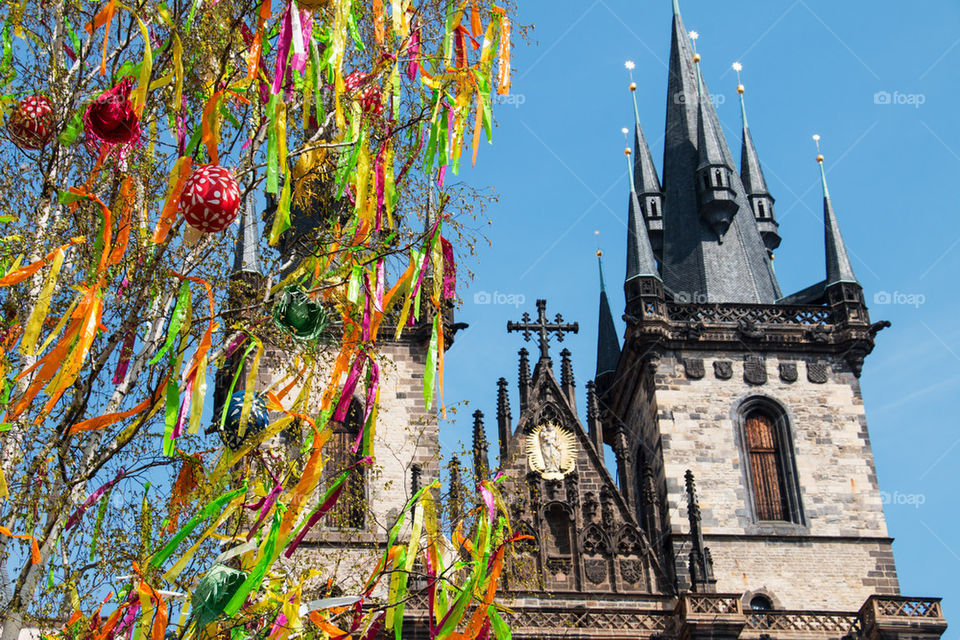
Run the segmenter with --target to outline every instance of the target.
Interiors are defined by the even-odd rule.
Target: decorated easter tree
[[[18,0],[4,5],[0,64],[3,122],[0,159],[0,385],[0,567],[2,639],[16,638],[25,624],[76,638],[259,636],[372,637],[383,630],[400,636],[414,574],[428,603],[426,625],[432,638],[509,635],[494,603],[499,574],[512,538],[493,481],[480,482],[473,512],[445,539],[439,485],[423,487],[386,527],[387,546],[349,593],[332,576],[318,588],[307,573],[287,571],[304,537],[343,497],[352,470],[373,463],[379,385],[378,344],[414,326],[429,332],[424,401],[429,410],[441,405],[445,312],[456,302],[456,254],[468,248],[457,223],[477,208],[477,195],[454,179],[492,136],[491,102],[510,91],[510,5],[480,0],[145,0],[140,3]],[[256,243],[262,251],[264,278],[236,296],[234,239],[269,210]],[[365,398],[352,464],[323,469],[332,425],[345,421],[353,396]],[[256,386],[259,356],[272,345],[292,353],[286,374],[265,390]],[[227,394],[213,402],[213,374],[226,372]],[[297,439],[291,456],[275,454],[280,433]]]

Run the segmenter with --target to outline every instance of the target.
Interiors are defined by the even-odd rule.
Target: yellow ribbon
[[[147,94],[150,87],[150,78],[152,71],[153,60],[152,51],[149,34],[146,26],[138,16],[137,20],[144,42],[144,52],[140,70],[137,89],[133,96],[133,103],[138,113],[141,113],[146,103]]]
[[[36,354],[36,345],[42,325],[48,314],[51,300],[65,257],[65,247],[59,247],[55,252],[51,263],[50,270],[45,280],[35,305],[27,321],[20,345],[20,352],[25,355],[32,356]]]

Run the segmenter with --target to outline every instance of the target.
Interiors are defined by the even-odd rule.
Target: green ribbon
[[[274,512],[273,523],[264,545],[262,554],[259,560],[244,582],[230,600],[224,609],[226,615],[231,616],[237,613],[249,594],[256,591],[260,586],[268,568],[275,560],[279,552],[277,541],[284,514],[286,510],[286,506],[279,502]]]
[[[279,189],[279,170],[278,165],[279,161],[278,134],[276,126],[277,109],[277,105],[279,98],[279,94],[271,94],[266,106],[267,129],[268,137],[266,179],[266,193],[278,194]]]
[[[493,605],[489,605],[487,611],[496,640],[512,640],[512,633],[510,628],[497,611]]]
[[[177,420],[180,402],[178,385],[175,380],[171,379],[166,383],[165,422],[165,427],[162,447],[162,451],[165,456],[173,456],[176,448],[173,433]]]
[[[227,503],[248,490],[245,482],[242,487],[223,494],[209,503],[186,524],[160,551],[153,555],[149,561],[149,565],[158,570],[187,536],[200,524],[214,514],[219,514]]]
[[[172,314],[165,343],[161,348],[149,362],[148,365],[155,365],[169,351],[177,337],[187,312],[186,308],[189,303],[190,297],[190,290],[188,281],[184,280],[181,284],[176,305]]]
[[[249,355],[256,347],[256,343],[251,341],[246,349],[234,375],[224,402],[220,423],[220,430],[224,429],[227,416],[229,412],[230,399],[232,398],[237,383],[243,369],[243,365]]]
[[[338,167],[335,178],[337,189],[336,198],[341,200],[347,182],[347,178],[352,174],[356,166],[359,154],[360,146],[365,143],[365,125],[360,130],[350,154],[341,154],[338,161]]]
[[[112,493],[113,488],[112,486],[102,498],[101,498],[91,540],[89,559],[91,562],[95,559],[97,544],[102,528],[110,498]]]
[[[437,313],[434,318],[433,327],[426,359],[423,382],[423,396],[426,410],[431,410],[433,403],[435,381],[436,367],[438,353],[439,323],[440,313]]]

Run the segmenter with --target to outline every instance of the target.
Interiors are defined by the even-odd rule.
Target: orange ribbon
[[[70,242],[55,249],[49,253],[43,258],[22,267],[0,278],[0,287],[13,285],[24,281],[32,276],[42,268],[48,261],[52,260],[58,251],[64,250],[72,245],[85,242],[85,237],[74,237]]]
[[[41,557],[39,547],[35,537],[31,535],[19,535],[13,534],[7,527],[0,526],[0,534],[2,534],[15,539],[29,540],[31,544],[31,564],[37,564],[41,563]]]

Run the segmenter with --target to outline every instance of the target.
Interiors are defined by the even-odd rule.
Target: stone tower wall
[[[712,550],[718,592],[745,592],[767,589],[783,608],[856,608],[872,593],[898,593],[898,585],[877,482],[858,381],[839,357],[766,354],[765,361],[766,382],[754,385],[744,380],[744,353],[689,351],[664,353],[654,373],[647,369],[634,389],[626,419],[636,444],[648,451],[666,514],[665,530],[674,552],[681,589],[689,585],[687,563],[690,546],[683,477],[688,468],[695,474],[706,545]],[[788,418],[803,517],[801,523],[760,523],[754,518],[737,411],[743,400],[760,395],[782,406]],[[790,381],[794,367],[797,380]]]

